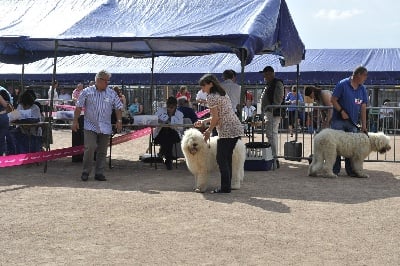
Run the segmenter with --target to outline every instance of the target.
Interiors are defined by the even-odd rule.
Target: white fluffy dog
[[[337,177],[333,172],[333,168],[337,155],[340,155],[350,159],[351,163],[352,169],[357,176],[367,178],[367,174],[363,172],[363,161],[371,152],[375,151],[382,154],[390,150],[389,137],[382,132],[374,133],[368,133],[368,137],[365,133],[352,133],[331,129],[324,129],[314,137],[314,152],[312,162],[309,167],[308,174],[310,176],[316,176],[318,172],[322,172],[324,176],[333,178]]]
[[[216,157],[217,149],[217,141],[218,137],[211,137],[209,144],[204,141],[202,133],[196,129],[192,128],[185,131],[181,142],[181,146],[188,168],[195,178],[195,185],[194,190],[197,192],[204,192],[207,188],[208,179],[211,172],[219,170]],[[239,189],[244,178],[245,147],[244,143],[240,140],[238,140],[233,152],[232,163],[232,174],[231,189]]]

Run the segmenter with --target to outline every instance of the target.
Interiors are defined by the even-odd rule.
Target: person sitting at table
[[[15,153],[17,154],[33,152],[37,152],[42,150],[42,130],[39,126],[23,125],[24,124],[34,124],[40,122],[42,118],[41,112],[39,106],[35,104],[35,100],[32,95],[31,91],[27,90],[21,96],[20,101],[16,109],[19,113],[19,120],[14,122],[22,123],[15,128],[10,131],[15,147]]]
[[[181,97],[177,99],[178,104],[178,108],[177,109],[183,113],[184,117],[185,118],[189,118],[193,124],[198,120],[198,118],[193,108],[189,107],[189,103],[186,97],[184,96]]]
[[[58,99],[63,101],[64,104],[69,104],[72,99],[71,95],[70,94],[66,92],[64,88],[61,88],[60,90],[60,94],[58,95]]]
[[[128,108],[129,114],[132,120],[134,120],[134,116],[139,115],[140,115],[144,114],[143,107],[143,106],[140,102],[139,98],[135,96],[134,101]]]
[[[154,143],[160,145],[160,153],[165,159],[165,165],[168,170],[172,170],[172,161],[173,155],[172,153],[173,145],[180,142],[182,133],[182,127],[157,127],[154,132]],[[172,96],[167,99],[166,106],[168,107],[163,107],[159,108],[155,114],[158,118],[159,125],[160,124],[182,125],[184,116],[182,112],[177,109],[177,99]]]

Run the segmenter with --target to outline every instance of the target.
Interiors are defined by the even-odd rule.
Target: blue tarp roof
[[[128,57],[178,56],[201,55],[216,53],[232,53],[243,59],[244,63],[248,65],[256,54],[269,53],[275,54],[284,58],[285,65],[296,65],[302,60],[304,53],[304,46],[295,27],[286,4],[284,0],[254,0],[250,1],[236,0],[217,1],[213,0],[182,0],[178,1],[166,0],[84,0],[80,1],[66,0],[43,1],[39,0],[9,0],[1,6],[3,15],[0,21],[0,61],[6,63],[22,64],[53,57],[55,48],[59,57],[87,53]]]
[[[300,84],[332,84],[349,75],[359,65],[365,66],[369,71],[367,84],[400,84],[400,48],[391,49],[311,49],[306,51],[306,59],[300,63]],[[113,75],[112,79],[117,82],[121,81],[126,84],[150,84],[151,59],[143,59],[123,58],[89,54],[59,58],[57,65],[57,79],[72,83],[83,81],[92,80],[101,67],[110,71]],[[156,58],[154,68],[155,82],[159,84],[195,84],[203,73],[221,73],[226,69],[233,69],[240,73],[240,62],[234,54],[215,54],[198,57],[162,57]],[[256,55],[250,64],[245,67],[245,83],[255,84],[263,83],[262,76],[257,72],[267,65],[273,65],[279,77],[289,82],[295,82],[296,76],[296,67],[281,67],[278,57],[263,55]],[[46,59],[25,65],[25,80],[50,80],[53,69],[53,59]],[[21,65],[0,64],[0,78],[19,80],[21,72]]]

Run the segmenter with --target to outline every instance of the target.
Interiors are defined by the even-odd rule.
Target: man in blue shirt
[[[285,99],[285,103],[289,105],[288,109],[287,107],[288,113],[289,123],[288,125],[291,138],[292,136],[293,138],[293,128],[297,125],[300,118],[301,111],[296,106],[301,105],[305,102],[304,101],[303,97],[300,92],[297,91],[297,87],[293,85],[291,92],[288,93]],[[296,116],[296,110],[298,110],[297,118]]]
[[[360,130],[365,133],[367,133],[367,119],[366,110],[368,102],[368,96],[366,88],[363,84],[367,78],[368,71],[365,67],[359,66],[353,72],[351,77],[341,80],[336,86],[333,92],[331,100],[333,107],[333,113],[331,123],[331,129],[343,130],[346,132],[357,132]],[[345,167],[347,175],[352,176],[356,176],[351,167],[350,160],[345,157]],[[341,166],[341,159],[339,155],[333,168],[333,172],[337,175],[339,174]],[[361,127],[357,126],[361,121]]]
[[[189,118],[193,124],[197,121],[198,121],[198,118],[193,108],[189,107],[189,103],[186,97],[184,96],[183,96],[177,99],[178,106],[177,109],[178,110],[182,112],[184,116],[182,117],[186,118]]]

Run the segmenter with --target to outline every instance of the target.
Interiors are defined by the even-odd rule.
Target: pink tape
[[[15,166],[34,163],[46,161],[59,158],[75,155],[83,153],[84,148],[82,144],[82,146],[78,146],[67,148],[60,149],[49,151],[45,151],[32,153],[4,156],[0,157],[0,168]]]
[[[112,145],[114,145],[129,141],[134,139],[142,137],[151,133],[151,128],[149,127],[147,128],[146,128],[139,130],[126,134],[116,137],[112,139]]]
[[[57,108],[58,108],[62,109],[66,111],[73,111],[77,108],[75,106],[69,105],[58,105],[58,104],[54,106]]]
[[[76,155],[84,153],[84,145],[66,148],[58,149],[50,151],[45,151],[32,153],[12,155],[6,156],[0,156],[0,168],[22,165],[41,162]],[[151,128],[150,127],[139,130],[123,135],[116,137],[112,139],[112,144],[115,145],[148,135],[151,133]]]
[[[202,111],[196,113],[198,118],[200,118],[204,116],[210,112],[210,110],[208,109],[206,109]]]

